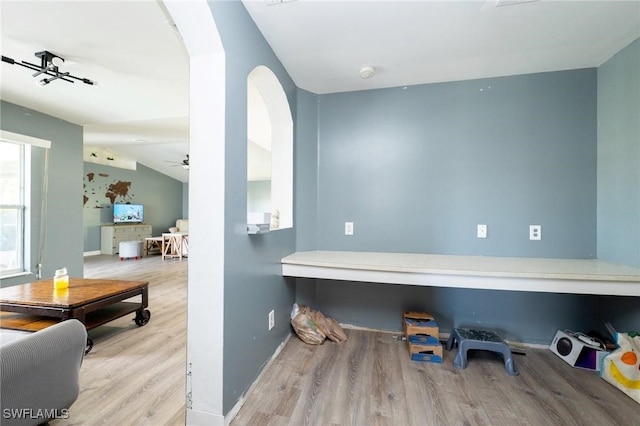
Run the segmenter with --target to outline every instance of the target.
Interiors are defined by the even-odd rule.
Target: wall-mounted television
[[[137,204],[127,204],[117,203],[113,205],[113,222],[117,224],[120,223],[142,223],[144,218],[144,210],[143,205]]]

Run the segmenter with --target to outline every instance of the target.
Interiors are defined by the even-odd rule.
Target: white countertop
[[[328,251],[295,252],[282,259],[283,275],[288,276],[383,283],[451,287],[564,293],[640,296],[640,269],[618,265],[597,260],[469,256],[401,253]]]

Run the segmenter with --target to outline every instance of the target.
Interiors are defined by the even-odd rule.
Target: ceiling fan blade
[[[185,159],[179,162],[177,161],[164,160],[165,162],[170,163],[171,163],[171,166],[174,167],[179,166],[184,168],[187,169],[189,168],[189,155],[187,154]]]

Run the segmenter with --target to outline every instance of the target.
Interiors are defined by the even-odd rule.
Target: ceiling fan
[[[180,162],[170,161],[168,161],[166,162],[173,163],[173,166],[180,166],[187,170],[189,169],[189,156],[190,155],[186,154],[186,158],[184,159]]]

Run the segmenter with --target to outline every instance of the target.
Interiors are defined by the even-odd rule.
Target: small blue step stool
[[[479,330],[463,328],[453,328],[446,345],[446,350],[451,350],[457,341],[458,347],[458,351],[454,361],[454,367],[464,370],[467,366],[467,350],[485,350],[499,353],[503,355],[506,370],[509,375],[517,375],[519,374],[515,366],[510,348],[506,342],[495,332],[486,330]]]

